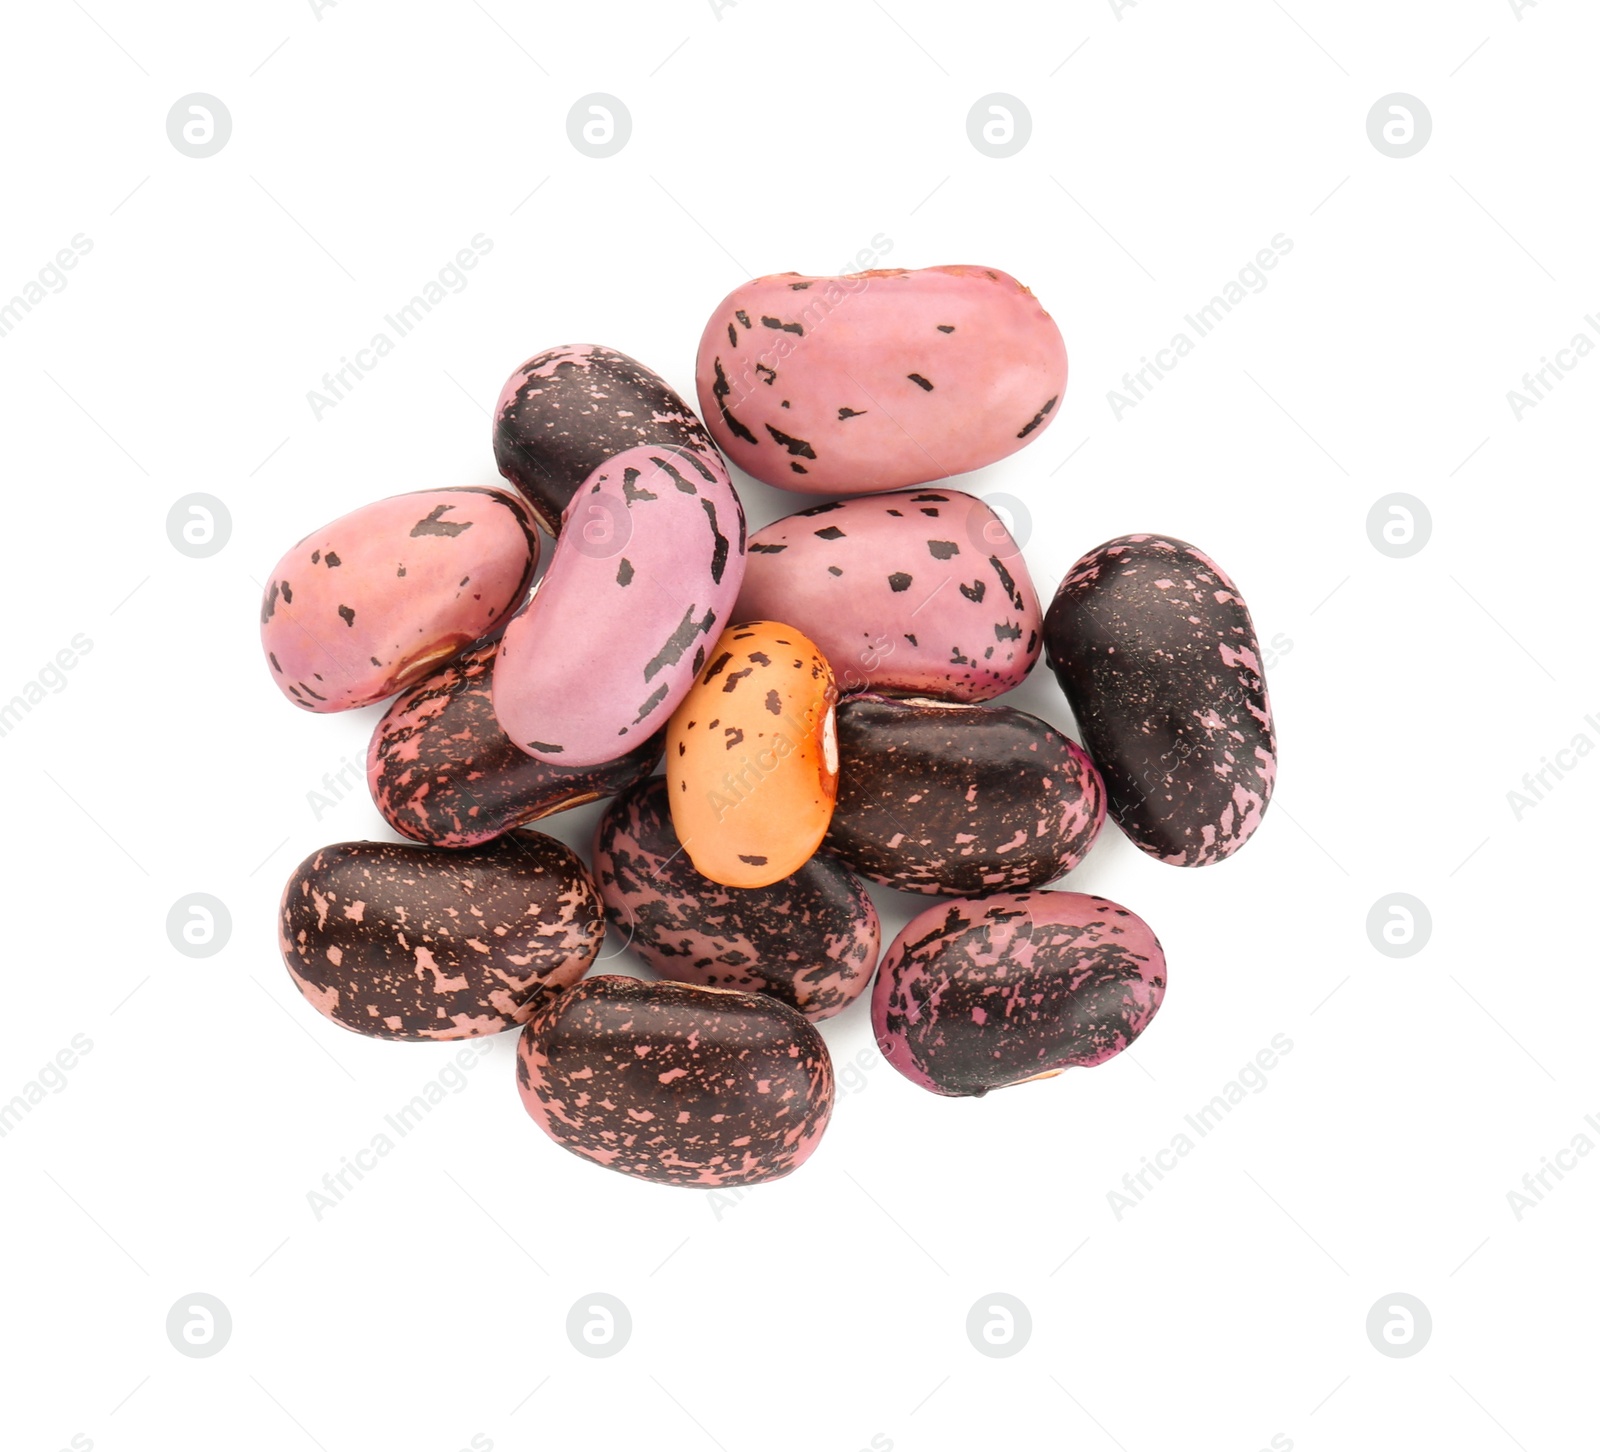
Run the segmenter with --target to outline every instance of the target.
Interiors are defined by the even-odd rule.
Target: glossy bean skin
[[[602,815],[596,831],[593,862],[608,919],[650,969],[672,981],[771,995],[818,1021],[845,1009],[867,987],[877,963],[880,940],[879,917],[865,888],[839,860],[824,852],[811,856],[792,876],[758,889],[728,888],[702,877],[689,862],[671,825],[666,779],[657,777],[621,792]]]
[[[646,446],[621,453],[598,468],[569,506],[568,515],[593,513],[593,520],[559,537],[550,567],[524,611],[512,620],[504,634],[492,685],[494,714],[518,748],[548,763],[577,767],[599,765],[629,751],[663,727],[709,658],[710,648],[727,624],[743,578],[745,543],[744,512],[719,457]]]
[[[1105,816],[1105,790],[1093,765],[1078,745],[1040,719],[1009,707],[863,695],[845,699],[837,713],[841,769],[840,792],[826,845],[869,880],[907,892],[972,895],[1042,886],[1077,866],[1092,845]]]
[[[641,445],[690,448],[709,455],[716,451],[710,437],[686,402],[656,373],[624,353],[596,344],[558,346],[535,355],[513,371],[502,390],[494,413],[493,448],[499,472],[522,492],[548,534],[558,535],[568,503],[581,484],[607,459]]]
[[[375,704],[411,684],[495,628],[523,603],[539,556],[539,538],[531,512],[519,497],[499,489],[453,488],[396,496],[364,506],[307,535],[276,564],[263,596],[260,637],[276,685],[291,702],[310,712],[327,713]]]
[[[473,647],[395,699],[374,730],[367,756],[367,779],[373,800],[390,826],[411,840],[458,849],[484,843],[511,829],[612,794],[647,777],[660,760],[665,735],[657,733],[614,762],[579,768],[547,764],[521,752],[500,728],[492,710],[491,681],[500,643],[496,638]]]
[[[699,347],[696,380],[701,410],[712,435],[731,460],[767,484],[806,493],[869,493],[941,480],[995,462],[1038,438],[1054,419],[1066,385],[1067,359],[1060,331],[1028,289],[1002,271],[974,266],[941,266],[918,270],[888,269],[837,277],[778,274],[743,283],[712,312]]]
[[[1147,925],[1129,910],[1102,898],[1078,893],[1038,891],[945,902],[913,918],[891,946],[876,978],[872,1002],[874,1033],[889,1062],[908,1079],[935,1094],[979,1097],[989,1090],[1104,1062],[1127,1048],[1148,1026],[1164,997],[1167,970],[1161,946]]]
[[[604,918],[599,892],[581,860],[564,844],[537,832],[511,832],[492,843],[464,851],[381,842],[349,842],[322,848],[301,862],[284,887],[279,913],[280,948],[292,978],[312,1006],[347,1029],[373,1037],[396,1040],[450,1040],[503,1032],[526,1022],[540,1003],[580,977],[594,961],[604,938]]]
[[[816,1148],[832,1112],[834,1072],[826,1045],[812,1024],[792,1008],[765,996],[603,974],[586,980],[548,1003],[530,1021],[519,1040],[518,1081],[524,1105],[541,1128],[566,1149],[608,1169],[656,1183],[701,1187],[746,1186],[781,1178],[802,1164]]]
[[[1020,549],[994,510],[975,497],[945,488],[867,496],[819,505],[775,522],[751,536],[738,611],[740,618],[782,619],[805,631],[824,652],[843,691],[873,690],[961,701],[987,700],[1022,683],[1039,656],[1043,625],[1041,608]]]
[[[1112,818],[1142,851],[1164,863],[1193,867],[1221,862],[1240,849],[1259,826],[1273,792],[1277,766],[1276,738],[1257,636],[1249,610],[1228,575],[1194,546],[1164,535],[1120,536],[1085,555],[1064,578],[1046,617],[1047,656],[1079,723],[1087,747],[1106,780]]]
[[[719,638],[705,667],[673,715],[667,733],[667,775],[674,828],[697,872],[716,883],[739,888],[761,888],[792,875],[812,856],[827,831],[837,794],[838,764],[834,716],[837,691],[826,659],[808,638],[785,623],[754,621],[734,626]]]

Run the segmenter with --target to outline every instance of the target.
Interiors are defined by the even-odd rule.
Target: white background
[[[9,546],[0,700],[21,689],[79,631],[93,649],[4,739],[8,1006],[0,1096],[16,1093],[78,1033],[94,1048],[0,1143],[5,1189],[5,1447],[453,1452],[465,1446],[738,1449],[1207,1448],[1572,1448],[1590,1427],[1600,1156],[1588,1156],[1518,1221],[1506,1195],[1598,1115],[1592,832],[1600,762],[1590,755],[1518,820],[1506,794],[1600,715],[1592,638],[1594,357],[1518,421],[1505,397],[1596,310],[1593,70],[1600,20],[1576,0],[1437,0],[938,6],[891,0],[534,6],[521,0],[147,5],[53,0],[6,15],[4,297],[82,232],[94,248],[0,345]],[[929,1096],[876,1059],[863,1002],[826,1027],[842,1086],[829,1135],[802,1171],[731,1204],[605,1174],[547,1142],[517,1102],[508,1035],[411,1137],[318,1222],[306,1195],[447,1064],[456,1048],[363,1041],[301,1001],[275,952],[274,900],[293,864],[323,842],[387,833],[361,790],[316,818],[306,794],[363,751],[378,710],[309,718],[277,696],[257,646],[258,583],[293,539],[375,496],[495,480],[487,412],[512,366],[550,344],[599,341],[648,361],[692,399],[694,348],[711,306],[749,274],[836,270],[880,232],[894,243],[883,265],[986,263],[1030,283],[1066,335],[1073,379],[1049,432],[962,486],[1027,501],[1027,560],[1044,597],[1083,551],[1132,529],[1190,538],[1232,572],[1277,656],[1269,675],[1283,753],[1279,794],[1256,840],[1226,865],[1183,872],[1142,857],[1111,828],[1071,882],[1126,903],[1156,928],[1171,965],[1167,1003],[1136,1049],[1101,1068],[967,1102]],[[479,232],[494,248],[454,294],[320,422],[305,395]],[[1294,248],[1249,299],[1120,422],[1106,395],[1280,232]],[[1227,1120],[1120,1221],[1106,1197],[1278,1033],[1294,1048]],[[610,1360],[580,1357],[564,1333],[569,1306],[600,1290],[629,1306],[633,1339]],[[230,1308],[233,1338],[210,1360],[180,1357],[164,1334],[169,1306],[199,1290]],[[568,107],[593,90],[625,101],[634,135],[612,159],[585,158],[566,139]],[[990,91],[1023,99],[1034,133],[1018,156],[994,161],[968,143],[967,109]],[[195,490],[226,501],[233,536],[213,558],[188,559],[167,541],[168,507]],[[1435,128],[1419,155],[1394,161],[1368,142],[1368,109],[1395,90],[1422,98]],[[167,110],[194,90],[221,97],[234,119],[228,146],[200,161],[168,143]],[[1379,1356],[1364,1331],[1369,1307],[1393,1291],[1421,1298],[1435,1329],[1416,1357]],[[1028,1305],[1033,1337],[1010,1359],[980,1357],[965,1336],[968,1308],[993,1291]],[[1433,937],[1414,958],[1385,958],[1367,940],[1368,909],[1394,891],[1427,903]],[[1426,502],[1433,536],[1411,559],[1386,558],[1367,539],[1367,510],[1395,490]],[[167,909],[193,891],[229,905],[232,940],[207,960],[168,946]],[[1011,702],[1071,723],[1042,666]],[[741,482],[753,526],[809,502]],[[594,807],[550,824],[586,852]],[[880,893],[888,934],[923,904]]]

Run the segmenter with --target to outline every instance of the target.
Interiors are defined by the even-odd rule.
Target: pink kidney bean
[[[262,601],[261,640],[275,683],[290,701],[308,711],[327,713],[374,704],[402,689],[495,628],[523,602],[539,556],[538,536],[530,510],[518,496],[496,489],[450,488],[396,496],[360,508],[309,534],[276,564]]]
[[[767,484],[806,493],[868,493],[939,480],[996,462],[1036,439],[1055,417],[1067,382],[1067,360],[1061,333],[1027,288],[1002,271],[976,266],[941,266],[917,270],[889,269],[836,277],[778,274],[744,283],[714,309],[699,345],[696,379],[702,413],[714,438],[731,460]]]
[[[622,452],[597,469],[570,503],[552,562],[527,607],[506,629],[493,679],[493,707],[500,725],[519,748],[542,761],[580,768],[614,760],[662,728],[689,688],[727,622],[744,575],[745,515],[719,456],[678,449],[643,447]]]
[[[1019,547],[994,512],[978,498],[952,490],[925,490],[857,498],[819,505],[777,521],[751,536],[738,618],[783,620],[804,632],[824,651],[842,692],[866,689],[927,695],[959,701],[983,701],[1021,684],[1039,656],[1043,623],[1040,605]]]

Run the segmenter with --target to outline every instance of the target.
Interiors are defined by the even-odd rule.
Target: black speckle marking
[[[925,492],[912,496],[912,502],[919,503],[938,503],[949,502],[949,497],[938,493]]]
[[[909,380],[915,383],[925,391],[933,391],[934,386],[931,382],[921,375],[917,373],[911,373],[906,375]]]
[[[623,493],[626,504],[630,507],[636,502],[655,501],[659,496],[647,489],[637,488],[637,481],[640,477],[641,471],[632,467],[623,469]]]
[[[290,583],[286,580],[281,582],[281,592],[283,600],[287,604],[292,604],[292,595]]]
[[[753,445],[758,443],[757,437],[729,409],[726,401],[733,391],[718,357],[714,362],[715,377],[712,390],[724,422],[735,437]],[[749,325],[742,312],[737,315]]]
[[[761,320],[764,326],[773,329],[788,332],[798,336],[803,336],[803,326],[798,323],[785,323],[776,318],[764,315]]]
[[[311,556],[311,563],[316,564],[320,562],[321,554],[321,550],[314,550]]]
[[[813,532],[817,537],[831,542],[845,537],[845,533],[836,526],[829,526]]]
[[[742,325],[747,329],[753,327],[747,313],[742,309],[736,311],[735,316]]]
[[[791,436],[775,428],[769,423],[764,426],[775,442],[787,449],[790,454],[815,460],[817,456],[809,442]]]
[[[811,287],[812,283],[808,281],[793,283],[789,284],[791,290],[805,290]]]
[[[790,400],[784,400],[780,402],[780,407],[786,409],[790,408]]]
[[[933,506],[924,506],[920,512],[926,516],[937,518],[939,514],[938,508]]]
[[[918,641],[916,635],[907,633],[904,638],[916,648],[918,645]]]
[[[964,584],[959,586],[961,594],[974,603],[982,603],[986,593],[986,583],[981,580],[975,580],[971,586]]]
[[[910,587],[913,578],[909,573],[897,572],[888,576],[888,582],[892,591],[898,593],[902,593]]]
[[[531,741],[526,744],[532,750],[553,754],[560,754],[564,751],[564,747],[555,744],[538,741]]]
[[[947,334],[953,333],[956,328],[952,325],[936,325],[938,331]]]
[[[759,362],[755,366],[755,370],[758,375],[767,386],[771,386],[775,382],[777,375],[776,370]]]
[[[700,621],[694,619],[695,605],[690,605],[680,623],[668,638],[660,650],[645,666],[642,679],[649,682],[664,666],[675,664],[698,635],[708,633],[715,622],[715,613],[709,609]],[[634,724],[640,722],[656,702],[651,701],[643,708]],[[667,688],[664,684],[656,700],[664,697]]]
[[[337,612],[349,628],[353,628],[355,616],[354,610],[346,605],[340,604],[337,609]]]
[[[665,472],[672,480],[677,490],[681,493],[696,495],[698,491],[694,483],[682,475],[670,462],[663,458],[652,456],[651,462]]]
[[[397,577],[402,578],[406,577],[407,573],[406,567],[403,564],[397,567]]]
[[[842,576],[843,572],[841,568],[835,565],[830,565],[828,568],[828,572],[832,575],[838,577]]]
[[[927,545],[930,553],[935,559],[948,560],[959,553],[959,548],[956,542],[950,541],[928,540]]]
[[[707,684],[723,670],[731,659],[731,652],[724,652],[715,659],[702,679],[702,684]],[[690,727],[695,723],[689,722]]]
[[[751,651],[747,657],[754,663],[768,668],[772,663],[771,658],[764,651]],[[750,631],[735,637],[739,639],[748,638]]]
[[[1052,396],[1023,428],[1015,435],[1019,439],[1025,438],[1040,425],[1056,404],[1058,396]]]
[[[472,527],[472,521],[452,522],[443,520],[442,515],[456,506],[447,504],[437,506],[423,519],[418,521],[410,531],[410,537],[436,536],[455,537]]]
[[[790,461],[790,467],[793,472],[800,474],[805,474],[808,472],[806,468],[797,462]]]
[[[731,672],[727,676],[723,689],[723,693],[732,693],[736,688],[739,682],[753,673],[753,667],[747,667],[742,670]]]
[[[842,421],[849,418],[860,416],[864,416],[867,411],[857,410],[847,407],[840,407],[838,410],[838,419]]]
[[[994,627],[995,634],[998,641],[1019,640],[1022,633],[1019,625],[1013,625],[997,622]]]
[[[370,662],[373,666],[381,669],[382,663],[377,657],[369,657]]]
[[[638,725],[665,699],[668,693],[668,683],[663,683],[642,703],[638,713],[631,724]]]
[[[737,337],[737,332],[733,324],[730,322],[727,327],[728,335],[731,347],[737,348],[738,344]]]
[[[765,700],[765,708],[775,716],[782,716],[782,700],[776,689],[770,689],[767,694]]]
[[[767,864],[768,858],[764,856],[739,854],[739,860],[747,864],[754,866],[763,866]]]
[[[797,511],[795,517],[801,517],[810,518],[842,508],[842,502],[834,501],[813,506],[803,510]]]
[[[788,546],[784,544],[760,543],[753,543],[748,546],[750,552],[755,553],[774,554],[783,552]]]
[[[630,585],[634,577],[634,568],[625,556],[620,560],[615,582],[622,587]]]
[[[744,734],[741,728],[735,727],[724,728],[725,742],[725,750],[730,750],[744,741]]]
[[[712,500],[702,497],[701,502],[713,535],[713,555],[711,563],[711,573],[714,583],[721,582],[730,551],[730,542],[720,529],[715,506]]]
[[[274,653],[269,652],[269,660],[275,672],[282,674],[282,669],[280,665],[277,661]],[[375,665],[380,664],[376,661],[373,661]]]
[[[996,573],[1014,607],[1018,610],[1024,609],[1024,602],[1012,576],[998,557],[990,556],[989,563]]]

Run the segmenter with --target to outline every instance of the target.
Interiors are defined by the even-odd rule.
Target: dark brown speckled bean
[[[837,709],[840,774],[839,797],[825,844],[870,880],[911,893],[975,894],[1042,886],[1075,867],[1094,842],[1105,814],[1105,790],[1094,767],[1078,745],[1040,719],[1009,707],[863,695],[847,699]]]
[[[608,458],[640,446],[680,446],[714,456],[716,446],[692,410],[659,375],[627,355],[603,346],[586,344],[557,347],[541,352],[517,367],[504,386],[495,411],[492,446],[500,472],[529,501],[547,533],[560,533],[564,510],[583,481]]]
[[[1052,1075],[1069,1067],[1094,1067],[1124,1050],[1145,1030],[1163,1000],[1167,969],[1161,946],[1147,925],[1128,909],[1093,895],[1065,892],[1028,892],[942,903],[913,918],[892,945],[877,976],[872,1003],[874,1031],[881,1049],[900,1073],[931,1092],[949,1096],[980,1096],[995,1088]]]
[[[669,813],[665,778],[657,777],[622,792],[607,808],[597,827],[593,860],[608,918],[650,968],[664,977],[685,983],[770,994],[819,1021],[843,1010],[864,990],[876,966],[880,939],[879,917],[864,887],[839,860],[824,852],[812,856],[796,873],[762,889],[725,888],[701,876],[680,847]]]
[[[1128,535],[1110,541],[1081,558],[1064,579],[1046,616],[1047,656],[1079,723],[1086,745],[1105,778],[1113,819],[1141,850],[1165,863],[1193,867],[1222,861],[1240,849],[1259,826],[1271,797],[1278,767],[1275,734],[1256,632],[1247,606],[1226,573],[1190,543],[1157,535]]]
[[[661,757],[664,733],[660,731],[620,759],[597,766],[576,768],[545,763],[521,751],[500,728],[492,709],[491,682],[500,642],[492,640],[467,651],[397,699],[375,728],[367,758],[367,778],[374,801],[391,827],[413,840],[447,847],[464,847],[487,841],[510,829],[611,794],[649,775]]]
[[[541,833],[517,831],[484,846],[462,851],[395,843],[351,842],[324,847],[300,863],[286,884],[280,905],[280,947],[291,976],[313,1006],[344,1027],[373,1037],[401,1040],[448,1040],[502,1032],[527,1021],[540,1003],[583,975],[598,953],[605,927],[597,887],[579,858],[567,846]]]
[[[791,1172],[815,1150],[831,1114],[835,1081],[828,1049],[815,1027],[794,1009],[763,995],[607,975],[590,978],[550,1001],[530,1021],[519,1040],[517,1081],[526,1109],[545,1132],[570,1152],[635,1178],[689,1186],[741,1186],[777,1179]]]

